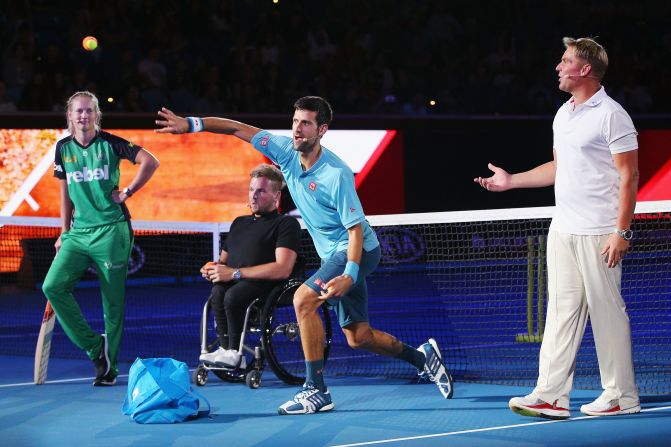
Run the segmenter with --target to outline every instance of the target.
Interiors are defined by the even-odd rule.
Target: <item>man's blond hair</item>
[[[286,184],[282,173],[276,166],[268,164],[263,163],[254,168],[250,173],[250,178],[255,178],[262,177],[268,179],[271,183],[276,191],[281,191]]]
[[[575,48],[575,56],[585,61],[591,65],[591,75],[600,81],[603,79],[608,67],[608,57],[605,49],[602,45],[598,43],[592,38],[581,38],[575,39],[571,37],[565,37],[562,39],[566,48],[573,47]]]

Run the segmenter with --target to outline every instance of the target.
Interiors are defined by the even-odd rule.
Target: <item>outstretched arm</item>
[[[521,188],[532,188],[549,186],[554,184],[556,171],[556,152],[553,151],[554,157],[552,161],[545,163],[525,172],[514,174],[510,174],[503,169],[489,163],[488,167],[494,174],[490,177],[486,178],[480,177],[475,178],[473,181],[489,191],[496,192],[506,191],[510,189]]]
[[[229,119],[216,117],[207,117],[201,118],[203,126],[201,130],[216,133],[231,135],[235,136],[247,142],[251,141],[252,137],[262,130],[250,125]],[[158,113],[160,118],[154,122],[160,127],[154,131],[160,133],[182,134],[189,132],[189,123],[187,119],[179,116],[167,108],[163,107]]]

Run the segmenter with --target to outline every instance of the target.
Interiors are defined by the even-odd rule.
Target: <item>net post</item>
[[[527,239],[527,333],[529,336],[533,335],[534,325],[533,307],[534,289],[534,261],[535,253],[533,236],[528,236]]]
[[[541,342],[544,333],[545,313],[544,308],[546,292],[547,288],[546,283],[545,265],[546,265],[545,259],[546,255],[546,239],[545,235],[540,235],[539,239],[538,256],[537,261],[538,275],[537,304],[537,336]]]
[[[527,239],[527,334],[516,334],[516,342],[529,342],[533,341],[534,335],[534,317],[533,310],[534,288],[534,263],[535,259],[534,240],[533,236],[528,236]]]
[[[213,229],[212,242],[212,261],[218,261],[220,252],[220,243],[222,228],[222,224],[215,224]]]

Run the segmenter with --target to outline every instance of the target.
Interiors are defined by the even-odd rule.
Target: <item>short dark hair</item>
[[[333,111],[331,106],[324,98],[316,96],[306,96],[297,100],[294,104],[294,110],[305,110],[317,112],[316,120],[318,125],[327,124],[331,123],[333,116]]]

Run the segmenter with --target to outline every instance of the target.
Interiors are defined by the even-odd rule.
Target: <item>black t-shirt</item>
[[[233,268],[240,268],[275,262],[275,249],[281,247],[290,249],[298,253],[300,245],[301,235],[300,225],[296,219],[287,215],[282,215],[275,212],[257,217],[252,215],[237,217],[231,225],[228,235],[224,241],[223,248],[228,254],[226,265]]]

